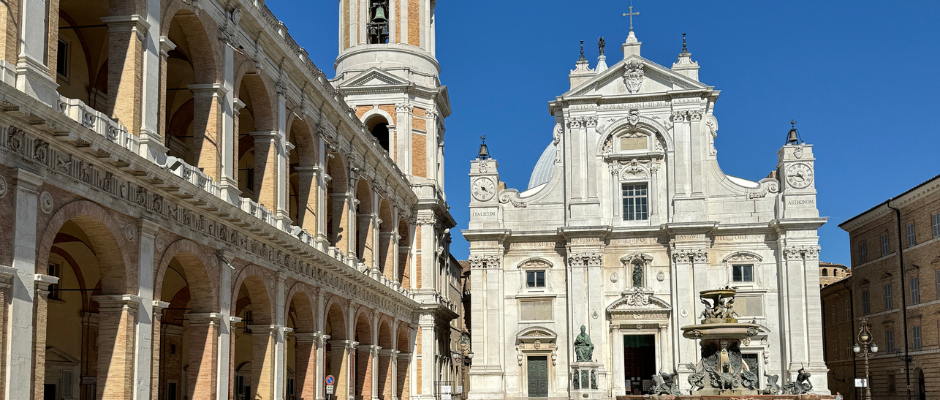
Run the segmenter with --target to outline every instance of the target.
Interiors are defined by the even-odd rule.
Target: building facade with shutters
[[[678,371],[681,391],[688,393],[689,364],[699,362],[699,343],[682,337],[680,327],[696,324],[704,307],[698,292],[732,285],[739,290],[734,308],[743,320],[759,323],[760,331],[743,342],[742,354],[765,386],[765,374],[780,376],[779,384],[794,380],[800,367],[811,373],[815,393],[828,394],[820,321],[818,228],[827,221],[816,210],[813,147],[795,140],[779,148],[776,172],[758,182],[726,175],[719,168],[716,148],[718,91],[698,80],[699,66],[685,49],[670,68],[641,57],[640,44],[632,31],[622,47],[625,57],[608,67],[603,51],[594,69],[583,56],[569,76],[571,89],[548,103],[555,127],[524,191],[504,187],[497,160],[482,157],[470,162],[470,225],[462,234],[470,242],[472,366],[470,370],[470,399],[549,398],[611,398],[618,395],[648,393],[654,373]],[[573,344],[583,328],[594,347],[590,361],[576,360]],[[496,158],[512,156],[507,149],[490,148]]]
[[[940,396],[940,316],[940,189],[940,176],[937,176],[838,225],[850,235],[852,276],[843,283],[836,283],[823,290],[825,307],[827,359],[838,364],[850,363],[852,355],[845,348],[853,346],[861,318],[866,318],[879,351],[870,360],[871,392],[875,399],[908,399],[909,389],[913,398],[928,399]],[[853,337],[848,337],[845,329],[831,329],[827,321],[835,321],[836,325],[852,314]],[[864,377],[863,361],[857,360],[855,364],[855,377]],[[830,380],[852,378],[846,373],[831,376]],[[845,297],[846,301],[826,301],[831,296]]]
[[[328,79],[261,0],[13,0],[0,3],[0,227],[0,399],[325,399],[408,399],[434,398],[459,382],[461,273],[449,253],[449,229],[457,224],[448,212],[442,175],[444,118],[450,114],[446,87],[440,84],[434,52],[434,0],[340,0],[340,52],[335,80]],[[336,379],[332,388],[324,383],[329,374]]]

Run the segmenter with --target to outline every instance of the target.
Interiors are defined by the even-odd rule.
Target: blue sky
[[[681,33],[687,33],[691,57],[701,65],[700,80],[722,91],[715,112],[720,128],[716,142],[719,164],[725,173],[753,180],[764,178],[776,165],[776,152],[784,142],[791,118],[796,118],[803,139],[814,146],[819,209],[830,221],[820,231],[823,261],[849,263],[848,237],[837,224],[940,173],[936,155],[940,141],[936,117],[940,112],[940,31],[936,24],[940,1],[877,2],[873,1],[637,1],[632,5],[642,14],[633,23],[645,58],[669,67],[681,50]],[[458,259],[465,259],[469,251],[458,230],[467,228],[469,196],[469,161],[476,156],[480,136],[485,134],[491,154],[498,160],[501,178],[508,186],[524,190],[536,160],[550,140],[554,123],[546,103],[569,88],[567,76],[578,58],[578,40],[584,40],[586,57],[596,64],[598,35],[606,39],[609,66],[621,59],[620,45],[628,35],[628,21],[620,15],[628,9],[629,1],[572,1],[440,0],[437,7],[437,57],[442,67],[441,80],[448,86],[454,113],[446,120],[446,189],[451,211],[458,224],[451,250]],[[338,1],[268,0],[268,5],[329,77],[337,52]]]

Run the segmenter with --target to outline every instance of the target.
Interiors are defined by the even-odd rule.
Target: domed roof
[[[554,168],[554,162],[556,157],[557,147],[554,143],[550,143],[540,156],[530,178],[528,189],[530,189],[547,183],[552,179]]]

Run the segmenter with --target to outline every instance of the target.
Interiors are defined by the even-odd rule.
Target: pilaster
[[[145,41],[149,27],[146,16],[136,15],[107,16],[101,19],[108,27],[108,82],[109,108],[111,112],[111,117],[126,127],[130,133],[139,134],[142,123],[142,98],[144,81],[142,77],[144,64]]]
[[[151,392],[151,383],[148,378],[151,374],[153,352],[154,280],[154,266],[155,236],[159,229],[159,225],[153,221],[142,218],[139,222],[138,281],[138,296],[140,300],[138,307],[138,317],[136,333],[136,347],[135,351],[136,357],[134,373],[134,399],[139,400],[147,399]]]
[[[19,0],[21,15],[19,31],[20,51],[16,66],[16,88],[52,107],[57,107],[58,94],[56,90],[58,85],[54,80],[46,61],[48,48],[46,42],[49,25],[47,1],[43,0]]]

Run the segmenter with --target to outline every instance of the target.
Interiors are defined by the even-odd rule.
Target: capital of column
[[[173,50],[178,46],[170,40],[165,36],[160,36],[160,50],[161,58],[165,60],[168,56],[168,53]]]
[[[222,321],[223,315],[219,313],[189,313],[184,316],[189,322],[190,326],[216,326]]]
[[[135,32],[142,41],[145,33],[150,29],[150,24],[146,21],[146,17],[144,16],[133,14],[135,15],[113,16],[101,17],[100,20],[108,26],[108,33],[125,32]]]
[[[396,358],[400,352],[400,351],[393,349],[381,349],[378,351],[378,355],[388,357]]]
[[[34,274],[34,280],[36,287],[37,291],[39,291],[41,295],[46,296],[49,292],[49,286],[50,286],[59,282],[59,278],[51,275],[39,274]]]
[[[102,295],[92,296],[91,299],[99,303],[99,310],[105,311],[103,310],[113,311],[117,309],[123,309],[131,311],[136,311],[136,306],[140,304],[142,298],[138,296],[129,294],[125,294],[123,295]]]
[[[355,350],[362,352],[368,352],[372,353],[376,352],[381,349],[381,346],[373,345],[357,345]]]
[[[281,327],[277,325],[248,325],[247,328],[251,331],[251,335],[270,335],[278,332]]]
[[[397,355],[397,358],[402,359],[410,359],[412,355],[412,353],[402,352],[399,351]]]
[[[154,221],[149,219],[143,218],[139,220],[140,233],[142,237],[154,238],[159,231],[160,225]]]
[[[14,278],[17,274],[18,269],[10,267],[0,266],[0,289],[7,288],[11,286]]]
[[[155,299],[152,303],[153,313],[154,315],[158,315],[165,309],[169,307],[170,303],[162,301],[156,300]]]
[[[14,183],[18,189],[26,191],[34,194],[38,194],[38,189],[44,182],[44,177],[22,169],[16,169],[14,173]]]
[[[224,97],[228,91],[223,84],[214,83],[212,84],[196,84],[188,85],[187,88],[193,92],[193,96],[197,98],[202,97]]]
[[[231,327],[233,327],[237,324],[241,322],[242,322],[242,318],[235,316],[230,316],[229,319],[229,323]]]
[[[278,131],[274,130],[275,131],[256,131],[248,133],[253,137],[255,143],[263,143],[268,142],[272,143],[278,140],[279,136]]]
[[[325,347],[327,343],[328,343],[331,336],[329,335],[325,335],[319,332],[316,333],[320,336],[317,339],[317,344],[319,348]]]
[[[316,342],[320,334],[315,332],[314,333],[302,332],[295,332],[290,335],[299,343],[312,343]]]

